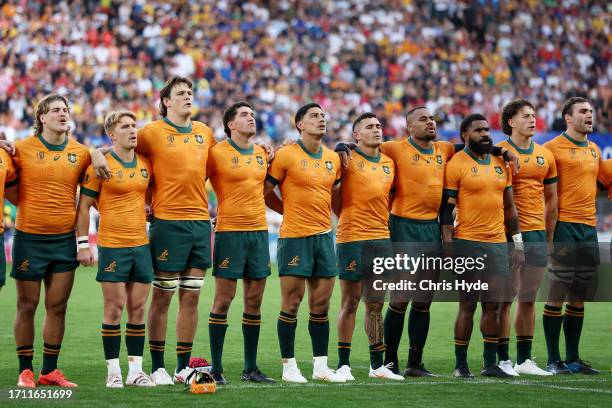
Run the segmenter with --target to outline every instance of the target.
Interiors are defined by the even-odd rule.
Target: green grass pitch
[[[441,376],[435,379],[407,379],[402,383],[373,380],[366,377],[369,361],[366,336],[363,330],[363,305],[359,310],[351,357],[355,382],[343,385],[323,384],[311,381],[306,385],[289,385],[280,383],[268,386],[241,383],[242,359],[242,334],[241,330],[242,292],[240,288],[229,314],[224,357],[225,374],[231,384],[218,390],[215,395],[191,395],[180,385],[147,389],[106,390],[105,385],[106,370],[99,331],[102,317],[102,299],[94,268],[79,268],[69,305],[65,337],[59,362],[60,368],[79,385],[70,400],[54,401],[53,405],[80,406],[179,406],[198,403],[231,404],[238,406],[257,406],[300,405],[334,407],[366,405],[383,406],[429,406],[434,407],[515,406],[608,406],[612,400],[612,380],[610,369],[612,362],[611,307],[609,303],[588,304],[581,346],[581,355],[603,372],[593,377],[578,375],[539,378],[523,376],[515,380],[486,380],[478,377],[473,381],[462,381],[451,378],[454,361],[452,337],[456,303],[437,303],[431,310],[431,327],[424,360],[430,370]],[[9,278],[6,286],[0,293],[0,342],[3,350],[0,354],[0,405],[44,406],[50,401],[26,399],[9,400],[9,390],[15,388],[18,372],[12,331],[15,309],[14,281]],[[261,370],[279,380],[281,367],[276,332],[276,320],[280,303],[279,282],[275,272],[269,280],[264,300],[258,362]],[[212,300],[213,290],[212,277],[206,278],[200,304],[200,321],[192,355],[209,358],[207,319]],[[308,379],[311,374],[311,345],[307,330],[307,304],[305,300],[300,311],[296,340],[296,357],[302,371]],[[334,368],[337,361],[335,320],[339,309],[340,290],[337,283],[330,311],[330,366]],[[477,373],[481,363],[482,343],[476,319],[469,355],[472,372]],[[172,308],[167,341],[166,364],[169,372],[175,368],[176,360],[174,353],[174,319],[177,302],[175,298]],[[533,353],[540,366],[545,365],[546,357],[540,313],[538,313]],[[43,298],[37,316],[34,365],[36,372],[41,368],[42,344],[41,332],[43,311]],[[121,357],[124,376],[127,372],[126,349],[122,341]],[[407,335],[403,335],[401,347],[404,363],[407,352]],[[150,357],[145,346],[144,368],[150,370]],[[515,341],[511,338],[511,356],[515,356]]]

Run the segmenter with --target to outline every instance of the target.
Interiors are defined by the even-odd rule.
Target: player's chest
[[[328,187],[332,185],[335,180],[337,172],[336,164],[331,159],[327,158],[315,159],[301,157],[303,158],[296,158],[288,170],[287,175],[295,184],[310,185],[317,185],[319,184]]]
[[[117,167],[111,168],[111,177],[107,182],[106,180],[102,186],[105,191],[116,194],[124,194],[132,192],[145,192],[150,182],[151,174],[147,168],[138,166],[134,168]]]
[[[402,153],[400,158],[396,162],[398,177],[409,179],[420,182],[430,179],[437,179],[442,180],[446,163],[445,156],[435,150],[433,154],[425,154],[412,149],[405,149]]]
[[[224,181],[247,182],[262,182],[265,180],[267,169],[265,158],[261,154],[245,155],[237,153],[226,155],[220,160],[214,160],[217,167],[216,172],[219,178]]]
[[[467,193],[484,195],[492,193],[501,192],[505,189],[507,182],[506,168],[500,164],[485,165],[473,164],[463,172],[463,176],[461,180],[460,190]]]
[[[187,134],[175,133],[177,134],[160,135],[155,146],[153,146],[152,151],[153,155],[161,160],[166,160],[170,163],[175,162],[177,165],[180,160],[181,163],[198,165],[207,161],[209,147],[205,138],[199,134]]]
[[[360,158],[356,159],[354,158],[351,164],[352,166],[351,170],[348,174],[347,181],[353,187],[365,190],[390,190],[394,177],[394,169],[387,163],[375,163]]]
[[[41,150],[31,153],[24,157],[21,166],[21,172],[22,176],[35,178],[38,181],[64,181],[77,182],[83,169],[86,164],[82,156],[74,152],[62,152],[54,151]]]
[[[514,178],[517,180],[532,180],[543,181],[547,174],[550,164],[543,155],[534,154],[532,155],[519,155],[520,165],[520,171]]]
[[[569,147],[562,150],[561,154],[556,157],[558,170],[561,176],[574,175],[577,177],[584,173],[591,173],[597,175],[599,164],[599,155],[595,148]]]

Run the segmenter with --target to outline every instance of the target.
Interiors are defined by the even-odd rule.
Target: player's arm
[[[548,184],[544,184],[545,212],[545,225],[547,237],[547,242],[553,242],[553,238],[558,218],[558,209],[557,182]]]
[[[276,184],[270,180],[266,179],[264,186],[264,197],[266,206],[276,212],[282,215],[283,213],[283,204],[282,199],[278,195],[275,190]]]
[[[507,229],[511,234],[514,245],[514,249],[511,254],[511,261],[513,266],[517,267],[525,262],[524,245],[520,229],[518,214],[513,198],[513,191],[511,185],[504,190],[504,221]]]
[[[90,250],[88,241],[90,218],[90,208],[95,204],[95,198],[82,192],[80,198],[77,213],[76,227],[78,248],[77,259],[83,266],[92,266],[94,261],[93,256]]]
[[[18,188],[18,183],[16,179],[14,182],[8,183],[5,186],[5,200],[6,200],[10,201],[13,205],[17,206],[18,204],[19,193]]]
[[[456,192],[445,190],[443,195],[442,202],[440,208],[440,223],[442,231],[442,238],[443,242],[453,242],[454,222],[454,217],[453,212],[457,202],[456,196]]]
[[[91,163],[94,168],[96,177],[99,177],[105,180],[109,180],[111,175],[106,158],[104,156],[111,151],[112,147],[110,146],[105,146],[94,150],[91,154]]]
[[[342,210],[342,183],[337,183],[339,184],[335,184],[332,188],[332,209],[335,214],[339,218]]]

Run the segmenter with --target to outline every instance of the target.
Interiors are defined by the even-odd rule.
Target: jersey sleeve
[[[457,197],[461,179],[461,175],[460,166],[458,165],[458,161],[455,159],[449,162],[445,167],[444,188],[444,193],[450,197]]]
[[[393,142],[389,141],[385,142],[383,142],[380,146],[380,151],[384,154],[388,156],[394,161],[395,161],[394,155]]]
[[[101,189],[101,185],[102,181],[95,175],[95,171],[92,165],[89,165],[86,170],[85,175],[81,184],[81,194],[85,195],[90,197],[97,198],[99,194]]]
[[[558,177],[555,158],[554,157],[552,153],[547,149],[545,149],[546,160],[547,160],[549,164],[547,173],[544,180],[544,184],[550,184],[554,183],[558,181]]]
[[[282,183],[285,177],[288,166],[288,160],[290,155],[288,153],[288,147],[282,149],[278,151],[275,158],[272,162],[268,170],[266,181],[268,181],[275,185]]]

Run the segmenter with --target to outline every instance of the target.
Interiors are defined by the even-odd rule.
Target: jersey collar
[[[427,149],[425,149],[416,144],[412,138],[413,137],[408,137],[408,142],[421,153],[430,155],[434,153],[434,149],[433,148]]]
[[[506,141],[513,147],[521,154],[524,154],[529,155],[533,153],[534,149],[534,142],[531,140],[530,146],[526,149],[523,149],[519,147],[514,143],[510,137],[508,137]]]
[[[66,135],[64,142],[58,145],[51,144],[46,141],[42,136],[40,133],[37,137],[44,146],[50,151],[63,151],[65,148],[68,142],[68,138]]]
[[[137,157],[135,153],[134,158],[131,162],[125,162],[114,152],[116,151],[111,151],[111,156],[117,161],[125,168],[136,168],[137,164]]]
[[[254,150],[253,143],[249,148],[243,149],[245,148],[240,148],[231,138],[227,138],[228,143],[241,154],[244,155],[252,155]]]
[[[491,154],[486,154],[485,159],[478,159],[476,155],[471,151],[467,145],[466,145],[464,149],[465,152],[475,161],[479,164],[484,165],[489,165],[491,160],[490,155]]]
[[[568,140],[574,144],[580,147],[588,147],[588,141],[578,141],[572,138],[565,132],[563,132],[562,135]]]
[[[355,151],[362,156],[367,160],[371,162],[376,163],[380,162],[381,156],[380,151],[378,152],[376,156],[370,156],[364,153],[361,149],[357,148],[356,147]]]
[[[321,147],[318,153],[312,153],[306,149],[301,139],[298,139],[297,143],[307,155],[314,159],[321,159],[322,157],[323,148]]]
[[[187,126],[184,127],[176,125],[170,121],[167,117],[162,117],[163,121],[177,130],[178,132],[183,134],[192,133],[192,122]]]

